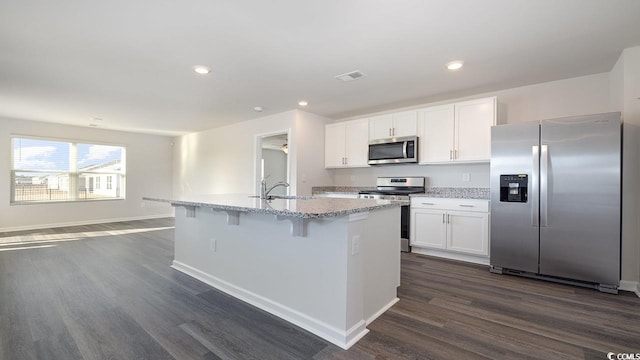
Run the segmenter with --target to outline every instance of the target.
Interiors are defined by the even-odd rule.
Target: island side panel
[[[400,206],[371,212],[363,233],[362,250],[364,269],[364,318],[368,324],[397,302],[397,288],[400,284],[400,219],[401,215]]]
[[[291,224],[289,220],[278,221],[273,214],[240,213],[238,226],[228,225],[225,212],[197,207],[195,217],[188,217],[183,209],[176,210],[176,238],[174,267],[206,282],[213,286],[275,314],[343,347],[347,347],[366,333],[363,297],[363,286],[349,288],[347,284],[349,277],[363,284],[362,256],[351,256],[350,235],[356,232],[363,232],[366,226],[357,224],[363,221],[349,221],[349,216],[310,220],[308,224],[306,237],[290,236]]]

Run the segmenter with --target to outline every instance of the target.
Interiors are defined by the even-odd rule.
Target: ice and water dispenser
[[[528,175],[524,174],[516,174],[512,175],[500,175],[500,202],[514,202],[527,203]]]

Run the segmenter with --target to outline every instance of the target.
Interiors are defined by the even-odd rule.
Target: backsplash
[[[426,187],[489,187],[490,168],[489,163],[473,163],[471,164],[422,165],[388,165],[363,168],[333,169],[329,170],[336,186],[375,186],[377,177],[392,177],[396,176],[407,177],[420,176],[426,178]],[[469,181],[462,181],[465,174],[469,174]]]

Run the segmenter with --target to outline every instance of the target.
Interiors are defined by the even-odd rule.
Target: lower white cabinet
[[[411,230],[410,239],[413,252],[479,263],[488,264],[489,234],[489,200],[412,197],[411,204]]]

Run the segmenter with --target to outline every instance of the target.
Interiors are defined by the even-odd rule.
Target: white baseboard
[[[621,290],[633,292],[639,297],[640,297],[640,282],[622,280],[621,279],[620,284],[618,289]]]
[[[396,297],[396,298],[380,309],[376,312],[370,317],[366,320],[366,325],[368,325],[378,318],[380,316],[398,302],[400,299]]]
[[[484,265],[489,265],[489,256],[482,256],[470,255],[459,253],[428,248],[423,248],[413,245],[412,244],[411,252],[419,254],[438,257],[455,260],[469,262]]]
[[[120,218],[100,219],[81,221],[47,224],[29,225],[25,226],[0,228],[0,232],[8,232],[43,229],[85,225],[100,224],[119,222],[127,221],[144,220],[170,217],[174,217],[174,213],[165,214],[149,215],[132,217]]]
[[[171,268],[184,273],[234,297],[259,308],[283,319],[308,331],[346,350],[354,344],[370,331],[366,327],[366,322],[362,320],[358,322],[351,328],[344,331],[279,303],[210,275],[183,263],[174,260]]]

